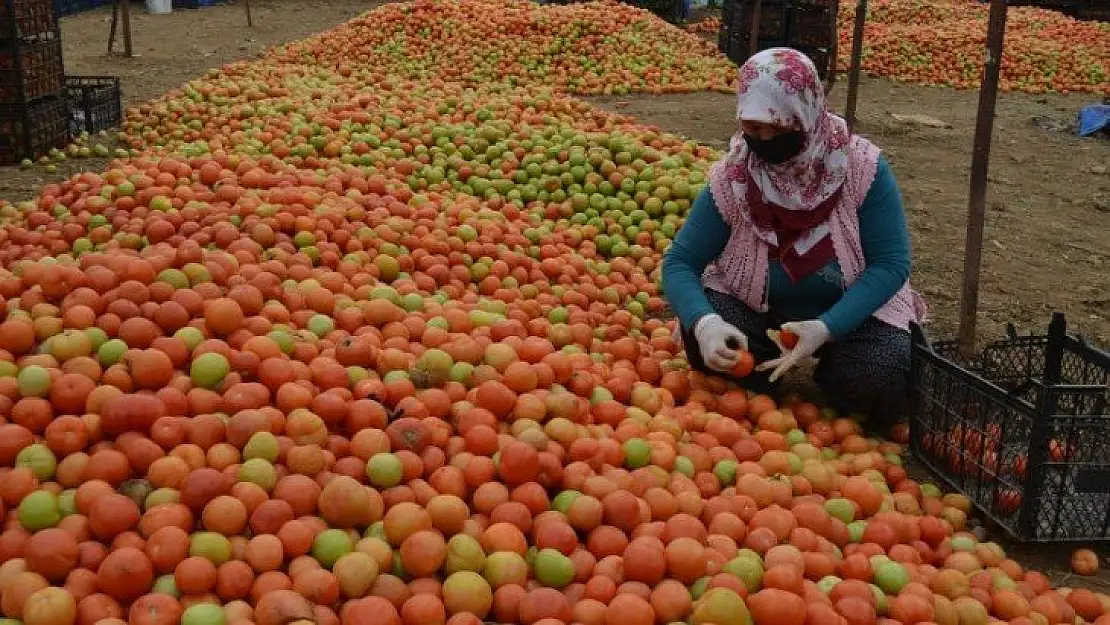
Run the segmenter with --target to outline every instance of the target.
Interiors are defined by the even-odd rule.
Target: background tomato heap
[[[794,398],[776,402],[688,370],[662,315],[658,265],[716,153],[569,98],[570,90],[690,90],[725,84],[731,69],[688,35],[624,4],[547,8],[466,0],[388,5],[334,31],[216,71],[130,113],[120,140],[138,156],[48,187],[35,202],[0,206],[0,513],[0,614],[28,625],[375,623],[418,625],[494,622],[642,625],[671,622],[800,625],[934,622],[944,624],[1108,622],[1106,595],[1058,588],[967,531],[968,500],[907,478],[897,444],[864,439],[856,422]]]
[[[918,84],[978,89],[982,78],[989,3],[963,0],[880,0],[870,2],[864,42],[862,68],[866,73]],[[1025,6],[1009,8],[1002,61],[1000,86],[1001,90],[1031,93],[1064,92],[1107,93],[1110,79],[1110,22],[1078,21],[1057,11]],[[839,67],[850,67],[850,54],[856,3],[842,2],[839,15]]]

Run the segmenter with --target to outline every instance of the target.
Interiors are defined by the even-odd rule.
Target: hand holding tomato
[[[774,382],[800,362],[813,356],[830,338],[830,333],[826,325],[820,320],[810,320],[799,322],[791,322],[783,325],[778,341],[782,356],[762,363],[757,367],[757,371],[772,371],[769,378],[769,382]],[[787,346],[786,341],[794,341],[794,346]]]
[[[751,352],[744,350],[738,351],[737,361],[731,372],[734,376],[742,378],[748,376],[754,368],[755,364],[755,359]]]
[[[710,314],[701,318],[694,326],[693,330],[703,360],[708,367],[717,371],[729,372],[735,364],[738,352],[747,349],[747,338],[738,328],[727,322],[719,314]]]

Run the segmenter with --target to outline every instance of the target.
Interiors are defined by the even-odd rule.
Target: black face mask
[[[793,131],[779,134],[769,139],[759,139],[744,132],[743,137],[750,150],[760,159],[772,165],[782,164],[796,156],[803,150],[806,140],[806,134],[801,131]]]

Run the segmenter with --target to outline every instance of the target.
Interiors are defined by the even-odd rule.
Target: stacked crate
[[[835,52],[834,28],[836,16],[836,6],[834,0],[724,0],[722,22],[718,38],[718,49],[736,64],[742,64],[751,54],[751,42],[753,21],[758,23],[756,51],[777,47],[791,47],[808,55],[813,61],[823,79],[828,77]]]
[[[24,159],[33,159],[48,153],[51,149],[64,147],[69,140],[69,113],[65,97],[61,39],[52,0],[0,0],[0,164],[17,163]]]

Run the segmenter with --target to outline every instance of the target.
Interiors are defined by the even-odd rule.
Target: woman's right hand
[[[748,347],[747,337],[737,328],[723,320],[722,316],[715,314],[711,314],[703,317],[696,323],[693,331],[703,360],[708,367],[715,370],[725,372],[731,371],[737,362],[741,351],[746,351]]]

